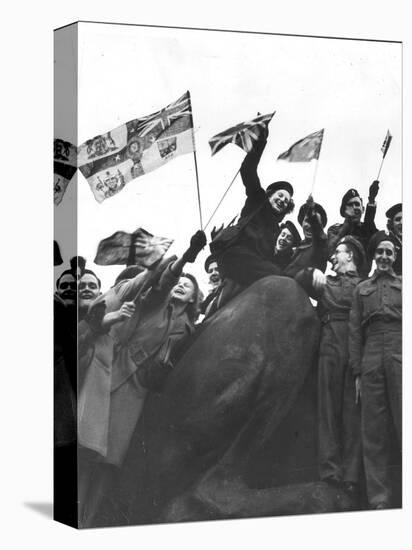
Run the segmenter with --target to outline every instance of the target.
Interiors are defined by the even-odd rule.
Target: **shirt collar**
[[[370,278],[370,280],[374,281],[378,279],[380,277],[386,276],[386,275],[391,277],[392,278],[396,278],[396,275],[392,268],[389,271],[385,272],[381,272],[376,269],[373,274]]]

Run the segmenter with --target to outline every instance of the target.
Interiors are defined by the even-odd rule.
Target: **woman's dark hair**
[[[393,232],[394,228],[393,222],[393,218],[388,218],[387,223],[387,229],[392,232]]]
[[[198,317],[200,312],[200,303],[201,299],[200,290],[198,283],[196,279],[192,274],[188,273],[182,273],[179,277],[185,277],[189,279],[193,283],[194,289],[194,301],[189,303],[186,308],[186,311],[189,318],[190,322],[194,324]]]

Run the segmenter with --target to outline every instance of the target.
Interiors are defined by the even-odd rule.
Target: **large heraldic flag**
[[[78,154],[78,167],[87,180],[97,201],[101,202],[117,193],[130,181],[160,167],[177,156],[195,151],[192,114],[189,91],[182,96],[163,109],[150,115],[130,121],[116,128],[111,131],[88,140],[79,147]]]
[[[61,202],[67,187],[77,168],[77,153],[76,146],[69,142],[69,141],[58,138],[54,140],[54,202],[57,206]]]

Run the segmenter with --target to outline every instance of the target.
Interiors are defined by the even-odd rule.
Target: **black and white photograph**
[[[80,22],[55,30],[55,96],[54,179],[56,270],[55,405],[56,519],[63,521],[68,502],[73,502],[71,523],[81,528],[400,508],[402,503],[402,309],[401,42],[393,42]],[[68,124],[68,97],[76,97],[77,120]],[[70,482],[68,461],[75,465],[76,483]]]
[[[409,219],[402,217],[410,202],[410,42],[407,5],[402,0],[335,3],[318,0],[309,3],[209,1],[206,5],[182,0],[151,2],[88,0],[41,5],[18,1],[5,7],[2,40],[3,245],[2,436],[2,547],[13,548],[158,548],[209,550],[213,548],[374,548],[409,548],[410,502],[409,317],[408,252]]]

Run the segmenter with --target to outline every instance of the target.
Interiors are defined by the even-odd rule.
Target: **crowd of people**
[[[393,449],[401,453],[402,255],[402,204],[396,204],[386,212],[387,228],[379,231],[375,224],[379,181],[371,183],[366,209],[357,189],[349,189],[342,198],[340,209],[341,222],[329,226],[326,210],[311,197],[299,208],[297,219],[304,238],[293,222],[284,218],[294,210],[293,187],[288,181],[273,182],[264,190],[257,174],[258,164],[267,142],[267,132],[262,134],[243,161],[240,171],[246,194],[246,200],[238,221],[211,233],[210,252],[204,266],[209,278],[210,290],[204,298],[195,277],[183,270],[187,263],[193,263],[208,241],[203,231],[196,231],[182,257],[163,257],[148,270],[136,265],[127,266],[119,275],[111,288],[103,292],[98,276],[79,257],[56,281],[55,379],[59,380],[57,413],[63,421],[55,426],[55,444],[58,449],[76,443],[78,449],[80,522],[84,526],[93,526],[105,495],[109,494],[114,473],[123,463],[148,392],[161,392],[171,372],[203,323],[248,287],[266,276],[291,277],[315,302],[321,326],[318,362],[318,405],[319,475],[321,480],[355,495],[361,490],[361,478],[365,477],[368,506],[375,509],[393,507],[393,480],[391,476]],[[325,275],[329,261],[335,275]],[[73,353],[77,333],[78,357]]]

